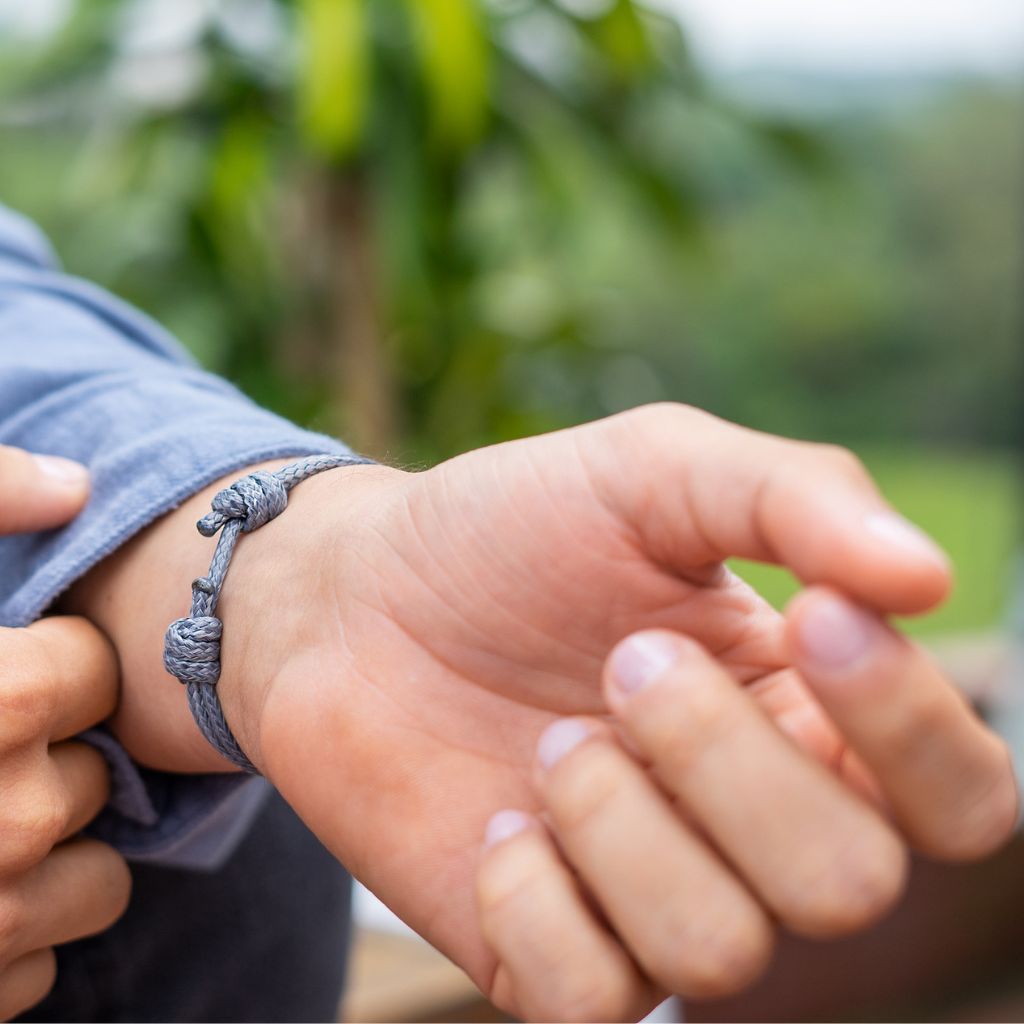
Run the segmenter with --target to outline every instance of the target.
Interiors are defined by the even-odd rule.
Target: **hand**
[[[830,583],[878,611],[916,612],[942,599],[949,585],[948,567],[936,549],[890,513],[858,464],[846,453],[767,438],[678,407],[658,406],[576,430],[468,454],[422,475],[379,477],[362,501],[356,484],[339,473],[309,498],[310,514],[353,503],[315,585],[320,616],[286,587],[275,606],[295,608],[288,649],[268,642],[269,620],[225,656],[238,666],[226,694],[244,745],[335,852],[393,908],[464,966],[500,1006],[536,1018],[639,1016],[658,996],[659,986],[697,995],[721,994],[750,980],[766,961],[770,932],[760,901],[795,930],[823,936],[866,926],[897,899],[902,878],[903,852],[892,828],[751,713],[741,736],[761,757],[741,760],[725,722],[751,705],[730,679],[746,683],[783,726],[849,779],[863,776],[842,737],[879,773],[878,784],[904,815],[904,829],[926,852],[953,857],[981,855],[1009,834],[1016,805],[1006,752],[912,649],[876,681],[898,719],[864,720],[826,689],[831,678],[793,648],[780,617],[720,566],[729,554],[784,562],[807,582]],[[664,627],[697,640],[721,667],[717,673],[691,653],[717,687],[702,710],[708,724],[719,718],[718,776],[681,791],[678,768],[698,755],[702,730],[685,731],[699,713],[676,706],[658,716],[682,743],[668,789],[694,823],[660,821],[668,867],[641,882],[637,863],[652,841],[665,798],[648,792],[647,814],[610,822],[592,843],[564,847],[585,888],[611,922],[619,967],[638,961],[642,969],[616,973],[607,958],[582,956],[583,973],[568,976],[568,935],[583,943],[585,917],[538,942],[544,899],[481,880],[482,925],[476,918],[467,880],[476,870],[481,822],[501,806],[547,811],[559,840],[601,802],[640,800],[639,777],[621,755],[617,766],[638,785],[588,778],[594,751],[555,811],[556,770],[539,782],[540,802],[529,780],[538,735],[556,715],[601,715],[608,707],[598,684],[605,655],[624,635]],[[659,767],[670,747],[631,729],[623,704],[612,704],[634,745]],[[926,755],[919,744],[893,765],[877,753],[938,721]],[[799,619],[826,598],[812,592],[792,613]],[[516,939],[536,954],[528,965],[512,960]],[[670,901],[671,877],[690,880],[685,893]],[[894,678],[910,687],[902,703],[890,684]]]
[[[900,893],[907,863],[900,832],[939,857],[968,860],[994,849],[1012,826],[1015,801],[1004,749],[971,715],[926,657],[869,613],[821,587],[801,596],[789,612],[788,631],[795,664],[852,744],[834,767],[863,791],[869,777],[885,794],[883,815],[873,785],[862,799],[788,740],[720,663],[692,640],[664,630],[634,634],[619,645],[605,665],[603,685],[614,719],[560,718],[541,735],[534,771],[543,816],[508,809],[491,818],[477,882],[482,929],[498,960],[492,991],[498,1002],[533,1020],[637,1019],[669,991],[705,998],[727,994],[758,975],[771,956],[774,920],[807,937],[829,937],[862,928],[888,910]]]
[[[118,665],[111,646],[94,628],[81,619],[49,618],[25,629],[0,629],[0,965],[0,1020],[16,1017],[43,998],[53,985],[56,967],[52,946],[101,930],[118,918],[127,904],[130,882],[126,865],[113,849],[93,840],[73,838],[106,803],[109,781],[105,762],[98,751],[68,738],[106,718],[115,709]],[[4,496],[0,503],[0,534],[54,527],[74,516],[88,497],[86,470],[65,460],[36,457],[14,449],[0,447],[0,477],[4,482]]]
[[[557,434],[475,451],[419,475],[370,466],[328,473],[296,488],[288,513],[241,541],[225,587],[222,704],[242,747],[348,867],[509,1011],[536,1017],[640,1015],[661,986],[704,994],[742,985],[761,967],[770,935],[761,900],[794,929],[820,936],[863,927],[897,898],[903,867],[901,839],[864,797],[885,799],[906,837],[936,856],[977,857],[998,845],[1013,825],[1015,790],[1005,751],[915,650],[885,631],[879,613],[924,611],[943,598],[949,586],[948,566],[932,544],[891,512],[850,454],[744,431],[691,409],[658,405]],[[128,681],[117,725],[136,756],[162,767],[209,767],[212,756],[188,721],[180,689],[155,670],[165,624],[181,614],[190,578],[206,570],[210,546],[190,540],[183,525],[206,507],[208,492],[172,516],[92,578],[75,600],[114,634]],[[605,716],[601,664],[620,639],[651,628],[688,636],[685,676],[704,681],[665,699],[663,724],[692,749],[665,750],[621,702],[610,702],[625,743],[652,763],[657,786],[646,785],[599,720],[588,722],[594,737],[534,781],[531,776],[538,736],[559,716]],[[863,692],[887,691],[865,714],[795,642],[803,616],[839,596],[811,592],[786,622],[720,564],[730,554],[787,564],[806,583],[832,584],[869,612],[876,650],[899,647],[896,670],[866,670]],[[615,931],[599,930],[588,901],[561,899],[563,931],[534,936],[541,899],[495,897],[529,840],[545,892],[566,894],[568,861]],[[482,856],[480,917],[473,892],[485,822],[501,807],[545,812],[560,840],[590,815],[596,830],[556,855],[540,826]],[[620,889],[639,865],[621,866],[635,834],[664,838],[646,893],[624,914]],[[151,621],[141,625],[137,595],[156,576],[182,588],[169,602],[155,594]],[[703,879],[707,898],[688,905],[685,929],[664,882],[667,871],[685,892]],[[668,689],[660,682],[629,700],[636,715]],[[582,776],[603,757],[601,786],[558,782]],[[633,793],[645,814],[621,818],[622,793]],[[731,736],[732,722],[759,757],[741,757]],[[702,762],[696,789],[679,766]],[[528,966],[517,951],[535,940],[536,957]],[[686,728],[695,714],[710,725],[710,734]],[[661,935],[655,961],[642,936]],[[780,727],[814,758],[781,740]],[[560,970],[570,955],[583,974]],[[682,813],[666,811],[666,792]]]

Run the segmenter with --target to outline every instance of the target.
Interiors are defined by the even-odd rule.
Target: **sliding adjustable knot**
[[[213,511],[199,520],[197,527],[202,536],[211,537],[230,520],[240,520],[242,532],[251,532],[275,518],[286,508],[288,501],[288,488],[278,476],[264,471],[257,471],[240,479],[216,494],[211,503]]]
[[[369,459],[355,455],[314,455],[271,473],[256,470],[216,494],[211,504],[213,510],[197,522],[197,529],[204,537],[212,537],[220,531],[208,574],[193,580],[190,615],[172,622],[165,635],[164,666],[185,685],[189,707],[200,730],[215,749],[243,771],[259,773],[238,744],[225,719],[216,688],[221,672],[220,652],[223,625],[215,613],[230,562],[240,534],[251,532],[275,518],[287,507],[289,490],[304,480],[328,469],[370,463]]]
[[[222,621],[215,616],[206,615],[178,619],[170,625],[165,635],[164,664],[168,672],[175,676],[184,684],[198,684],[215,685],[220,675],[220,642],[222,635]]]

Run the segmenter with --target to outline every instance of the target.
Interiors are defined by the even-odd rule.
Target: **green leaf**
[[[418,44],[418,53],[428,97],[429,113],[435,142],[446,150],[463,151],[479,138],[485,126],[489,109],[490,49],[486,28],[477,0],[407,0],[407,8],[415,26]]]
[[[206,227],[224,265],[224,269],[250,289],[258,289],[271,251],[263,234],[263,206],[272,180],[268,149],[269,126],[261,115],[242,109],[227,119],[220,134],[219,146],[210,152],[208,191],[203,205],[207,220]]]
[[[583,28],[603,53],[617,77],[624,82],[633,81],[652,67],[653,55],[644,25],[636,5],[630,0],[617,0],[600,18],[583,22]]]
[[[301,0],[298,81],[299,116],[304,138],[311,149],[322,157],[344,160],[356,151],[363,137],[368,105],[370,50],[365,0]]]

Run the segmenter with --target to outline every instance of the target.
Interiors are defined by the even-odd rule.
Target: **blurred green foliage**
[[[781,115],[744,102],[698,72],[678,22],[639,0],[85,0],[69,0],[67,20],[38,40],[0,40],[0,198],[43,223],[70,269],[107,286],[167,324],[208,366],[230,377],[260,402],[395,461],[419,465],[473,446],[560,426],[660,398],[688,401],[761,429],[852,444],[870,454],[892,496],[951,548],[963,575],[962,597],[938,623],[967,627],[991,622],[1002,596],[1017,501],[1010,448],[1024,444],[1019,406],[1024,175],[1024,110],[1019,82],[948,81],[886,103],[819,103]],[[784,596],[775,578],[753,570],[773,595]],[[809,80],[816,99],[835,84]]]
[[[435,458],[467,446],[577,420],[606,410],[599,381],[618,376],[617,358],[629,352],[648,359],[688,343],[681,321],[646,337],[622,321],[668,273],[670,296],[696,259],[711,210],[713,176],[700,173],[702,119],[718,120],[740,134],[755,158],[805,175],[820,157],[817,136],[789,120],[744,114],[700,80],[677,22],[646,3],[537,0],[248,0],[178,0],[76,0],[60,30],[34,47],[21,45],[0,56],[6,144],[0,191],[51,229],[70,268],[102,282],[156,315],[214,368],[234,378],[256,398],[294,417],[343,431],[357,446],[411,460]],[[653,255],[658,259],[658,282],[638,273]]]

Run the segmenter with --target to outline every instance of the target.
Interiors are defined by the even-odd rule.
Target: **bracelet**
[[[349,465],[372,464],[373,460],[357,455],[314,455],[273,472],[256,471],[238,480],[215,495],[211,503],[212,511],[197,522],[197,530],[205,537],[211,537],[221,530],[208,575],[193,580],[190,616],[173,621],[166,632],[163,660],[165,668],[185,686],[192,715],[204,736],[218,752],[244,771],[259,775],[258,770],[242,750],[227,723],[215,688],[221,673],[220,648],[223,626],[215,611],[231,558],[240,532],[251,532],[275,518],[287,507],[289,491],[301,481],[327,470]]]

